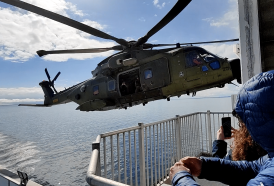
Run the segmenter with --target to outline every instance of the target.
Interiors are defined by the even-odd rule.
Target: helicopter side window
[[[144,75],[145,77],[143,78],[148,79],[152,78],[152,70],[150,69],[148,69],[144,71]]]
[[[98,95],[99,93],[99,85],[95,85],[97,86],[93,86],[93,95]]]
[[[108,91],[114,91],[116,87],[115,86],[115,80],[112,80],[108,82]]]
[[[208,67],[204,65],[203,67],[202,65],[202,71],[204,72],[208,71]]]

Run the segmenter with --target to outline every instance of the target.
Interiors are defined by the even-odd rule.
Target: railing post
[[[209,137],[208,141],[209,153],[212,153],[212,140],[211,127],[211,123],[210,110],[207,110],[207,121],[208,125],[207,123],[208,127],[208,139]]]
[[[101,170],[100,155],[100,143],[96,142],[93,142],[92,145],[92,151],[96,149],[97,151],[98,149],[98,156],[96,166],[96,170],[95,175],[100,176],[101,176]]]
[[[139,136],[138,141],[139,139],[139,155],[140,171],[140,184],[141,186],[145,186],[146,185],[145,162],[145,158],[144,141],[144,124],[142,123],[138,123],[138,124],[140,127],[138,131]]]
[[[177,152],[177,161],[179,161],[182,157],[182,143],[181,128],[180,119],[179,115],[176,115],[176,121],[175,130],[176,130],[175,132]]]

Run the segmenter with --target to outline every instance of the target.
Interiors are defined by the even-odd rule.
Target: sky
[[[110,55],[114,54],[115,51],[93,54],[69,54],[50,55],[40,58],[35,52],[39,50],[54,50],[88,48],[102,48],[117,45],[114,41],[99,38],[38,15],[26,11],[0,2],[0,105],[5,104],[11,104],[27,102],[42,102],[44,96],[41,88],[38,83],[47,79],[44,69],[47,68],[52,79],[61,70],[61,74],[55,82],[55,87],[59,91],[92,77],[91,71],[95,69],[98,63]],[[136,40],[144,35],[165,16],[168,12],[175,4],[178,0],[148,0],[144,1],[136,0],[116,0],[114,1],[106,0],[25,0],[23,1],[65,16],[103,31],[118,38],[129,40]],[[194,0],[173,20],[149,39],[147,43],[158,44],[167,44],[197,42],[221,40],[239,38],[238,19],[238,7],[237,0]],[[237,58],[233,51],[234,43],[199,45],[213,53],[223,57],[232,58]],[[239,87],[232,85],[226,85],[223,89],[215,88],[203,91],[197,93],[197,97],[204,97],[227,96],[238,93]]]

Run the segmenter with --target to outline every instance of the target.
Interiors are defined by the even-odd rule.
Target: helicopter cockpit
[[[220,68],[221,67],[220,64],[219,59],[217,56],[210,53],[205,50],[199,49],[201,50],[195,50],[191,51],[186,54],[186,68],[190,68],[196,66],[202,65],[202,71],[204,72],[209,70],[207,66],[209,66],[212,70],[216,70]]]

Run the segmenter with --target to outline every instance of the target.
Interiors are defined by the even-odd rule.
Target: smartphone
[[[222,120],[222,124],[224,131],[224,136],[227,137],[231,137],[231,117],[223,117]]]

